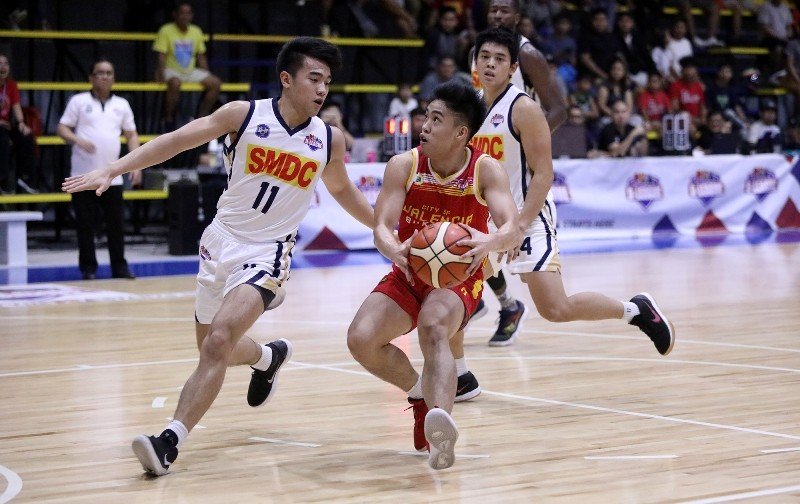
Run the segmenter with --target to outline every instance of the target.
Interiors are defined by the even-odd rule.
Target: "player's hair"
[[[510,60],[512,64],[517,62],[519,50],[519,38],[514,32],[504,27],[486,29],[479,33],[476,38],[474,54],[476,59],[479,52],[484,44],[489,43],[495,43],[504,46],[509,50]]]
[[[295,73],[302,67],[305,56],[322,61],[329,67],[331,71],[338,70],[342,65],[342,58],[341,53],[337,47],[327,41],[313,37],[301,36],[293,39],[286,43],[281,49],[277,57],[276,69],[278,74],[285,71],[293,77],[297,74]]]
[[[456,121],[466,125],[469,131],[468,142],[480,128],[486,115],[486,106],[481,96],[468,84],[452,81],[440,85],[436,87],[433,93],[432,100],[442,100],[448,109],[454,113]]]
[[[511,7],[514,12],[519,13],[521,10],[520,1],[518,0],[492,0],[489,4],[494,3],[497,1],[508,1],[509,6]]]

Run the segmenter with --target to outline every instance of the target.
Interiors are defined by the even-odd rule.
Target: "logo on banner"
[[[565,176],[558,172],[554,172],[554,179],[551,188],[555,204],[563,204],[571,202],[571,196],[568,184]]]
[[[376,200],[382,186],[382,178],[369,175],[371,176],[363,176],[354,182],[356,186],[365,196],[370,205],[375,206]]]
[[[653,201],[664,199],[664,194],[663,188],[658,178],[654,176],[645,173],[637,172],[627,182],[625,193],[627,199],[636,201],[641,205],[643,209],[647,210]]]
[[[725,186],[718,174],[707,170],[698,170],[690,180],[688,187],[688,196],[699,199],[706,207],[715,198],[725,193]]]
[[[745,182],[744,188],[744,192],[755,195],[759,202],[763,201],[769,193],[774,192],[778,187],[778,181],[774,172],[766,168],[756,166],[748,176]]]

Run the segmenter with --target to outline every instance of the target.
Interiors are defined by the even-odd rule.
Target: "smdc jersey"
[[[223,147],[228,178],[227,187],[218,201],[215,221],[236,239],[245,242],[283,241],[291,239],[308,210],[315,188],[324,168],[330,160],[332,136],[330,127],[317,117],[312,117],[295,128],[289,128],[279,112],[277,99],[250,101],[250,109],[233,143],[226,137]]]
[[[505,91],[497,98],[490,108],[482,125],[470,143],[500,163],[505,169],[510,181],[511,192],[518,209],[522,209],[532,175],[529,169],[520,138],[514,130],[512,120],[512,111],[514,103],[519,99],[528,96],[523,90],[509,83]],[[553,203],[551,190],[547,196],[545,207],[549,203],[552,208]]]

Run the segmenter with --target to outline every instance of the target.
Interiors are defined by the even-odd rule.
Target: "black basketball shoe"
[[[460,402],[467,401],[476,397],[480,394],[482,390],[476,378],[470,371],[462,375],[458,376],[457,391],[456,390],[455,402]]]
[[[178,449],[163,436],[156,437],[152,436],[139,435],[132,441],[132,449],[145,471],[152,474],[159,476],[167,474],[172,463],[176,460],[178,453]]]
[[[279,339],[266,345],[272,349],[272,358],[271,363],[267,370],[263,371],[254,369],[252,374],[247,396],[247,401],[250,406],[257,407],[262,405],[269,401],[276,389],[276,385],[275,381],[280,370],[283,364],[291,358],[292,350],[292,345],[287,339]]]
[[[632,318],[630,324],[636,326],[650,338],[661,355],[668,355],[674,346],[675,334],[674,327],[659,308],[655,301],[649,293],[639,293],[629,301],[637,305],[640,313]]]
[[[498,328],[488,343],[489,346],[507,346],[513,344],[520,330],[528,312],[527,306],[517,299],[515,310],[509,310],[501,309],[498,324]]]
[[[471,323],[485,316],[488,312],[488,308],[484,302],[482,298],[475,308],[469,319],[463,329],[465,332],[471,324]]]

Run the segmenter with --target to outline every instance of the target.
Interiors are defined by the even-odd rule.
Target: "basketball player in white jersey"
[[[476,64],[485,102],[489,108],[484,122],[471,143],[500,162],[509,176],[512,194],[520,212],[519,224],[523,239],[518,249],[519,254],[507,267],[511,273],[518,274],[527,285],[532,299],[541,316],[550,322],[565,322],[579,320],[621,319],[641,329],[652,341],[660,354],[667,355],[673,348],[675,332],[673,326],[649,294],[642,293],[625,302],[617,301],[599,293],[585,292],[567,296],[563,286],[556,233],[556,209],[550,189],[553,177],[549,128],[541,108],[521,89],[507,82],[517,66],[517,46],[514,34],[502,28],[493,28],[480,33],[476,39]],[[463,354],[463,332],[454,338],[454,354]]]
[[[292,251],[298,226],[306,213],[316,184],[321,178],[336,201],[365,226],[373,227],[373,209],[348,177],[343,161],[346,146],[342,132],[316,117],[328,93],[332,70],[341,66],[341,54],[335,46],[320,39],[300,36],[285,44],[278,55],[276,67],[282,91],[279,99],[234,102],[171,133],[159,137],[104,168],[64,181],[63,188],[67,193],[95,189],[99,196],[117,175],[159,164],[177,154],[225,135],[224,150],[228,184],[218,203],[218,213],[201,237],[196,302],[196,337],[201,356],[197,367],[184,386],[174,417],[160,436],[136,436],[131,447],[145,470],[157,475],[166,474],[178,455],[178,448],[218,396],[228,366],[249,364],[253,369],[247,400],[252,407],[266,403],[275,391],[275,379],[280,368],[291,356],[292,346],[285,338],[261,346],[244,334],[265,311],[277,307],[284,299],[283,285],[288,279]]]
[[[526,91],[538,101],[544,112],[551,132],[567,119],[567,104],[552,76],[545,56],[524,36],[518,35],[519,56],[517,66],[512,75],[510,82],[518,88]],[[489,346],[503,346],[515,338],[527,313],[527,307],[508,292],[506,283],[502,270],[498,270],[493,277],[487,278],[487,282],[499,300],[501,307],[497,329],[489,341]],[[520,20],[520,0],[491,0],[487,20],[490,28],[504,27],[516,34],[516,28]],[[478,391],[478,383],[471,374],[459,374],[459,389],[466,393]],[[480,82],[476,72],[473,50],[470,54],[473,85],[480,89]],[[482,301],[473,315],[472,320],[482,317],[488,311]]]

